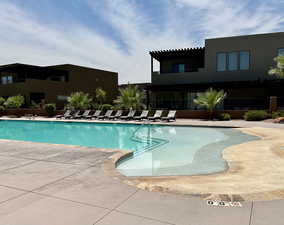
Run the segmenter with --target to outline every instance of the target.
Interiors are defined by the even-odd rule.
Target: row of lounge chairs
[[[119,110],[114,113],[114,111],[112,110],[107,110],[105,114],[102,114],[102,110],[97,110],[92,113],[92,111],[90,110],[85,110],[84,112],[80,111],[74,111],[68,110],[63,114],[65,115],[60,115],[56,116],[56,119],[86,119],[93,120],[91,119],[103,120],[107,120],[105,119],[112,120],[133,120],[140,121],[145,120],[154,121],[159,120],[168,121],[175,121],[176,119],[176,111],[169,111],[167,116],[163,117],[162,118],[163,110],[157,110],[153,116],[149,116],[149,110],[144,110],[140,115],[136,116],[135,117],[136,111],[134,110],[129,111],[127,115],[123,115],[123,111]]]

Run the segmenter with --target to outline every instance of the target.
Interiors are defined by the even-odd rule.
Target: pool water
[[[222,159],[222,151],[227,147],[249,141],[257,140],[257,137],[247,135],[237,130],[228,128],[217,128],[170,126],[150,125],[91,123],[42,122],[36,121],[3,121],[0,121],[0,139],[5,139],[36,142],[52,143],[102,148],[129,150],[133,150],[134,153],[132,157],[118,163],[117,168],[121,173],[127,176],[153,176],[176,175],[187,175],[206,174],[224,171],[227,167],[227,163]]]

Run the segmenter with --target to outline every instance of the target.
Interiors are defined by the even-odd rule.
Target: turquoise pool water
[[[75,145],[91,147],[130,150],[134,151],[133,157],[119,162],[117,169],[126,176],[148,176],[181,175],[206,174],[223,171],[227,168],[227,164],[222,158],[222,150],[228,146],[258,139],[256,137],[244,134],[234,129],[222,128],[189,127],[171,126],[147,125],[121,124],[91,123],[40,122],[36,121],[0,121],[0,139],[5,139],[49,143]]]

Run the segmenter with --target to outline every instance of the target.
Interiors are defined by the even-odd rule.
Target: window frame
[[[216,71],[218,72],[231,72],[250,71],[251,69],[251,51],[249,50],[233,50],[235,51],[231,51],[225,52],[226,51],[218,52],[216,54]],[[240,53],[242,52],[248,52],[249,54],[249,68],[247,69],[241,69],[240,65],[241,59]],[[229,70],[229,54],[231,53],[237,53],[237,69],[235,70]],[[222,70],[218,70],[218,55],[220,54],[226,54],[226,58],[225,69],[224,71]],[[281,49],[280,47],[279,49]]]
[[[216,71],[219,72],[226,72],[228,67],[228,52],[217,52],[216,55]],[[219,60],[218,56],[221,54],[225,54],[225,61],[226,59],[225,66],[225,70],[218,70],[219,66],[218,68],[219,63],[218,65],[219,61]]]
[[[240,51],[239,52],[239,71],[250,71],[251,69],[251,51],[249,50],[242,50]],[[243,52],[248,52],[249,54],[249,64],[247,65],[249,65],[248,69],[241,69],[241,63],[240,65],[241,61],[241,57],[240,53]]]
[[[280,54],[279,54],[281,49],[282,51],[283,49],[283,57],[284,55],[284,47],[281,47],[277,49],[277,56],[280,56]]]
[[[240,56],[239,51],[231,51],[227,53],[227,67],[226,71],[232,72],[237,71],[239,70],[240,66]],[[231,71],[229,67],[230,65],[230,57],[229,55],[233,53],[236,53],[237,54],[236,57],[237,55],[236,60],[237,60],[236,65],[236,69],[232,70]]]

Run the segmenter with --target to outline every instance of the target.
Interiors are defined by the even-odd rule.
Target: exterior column
[[[277,111],[277,97],[275,96],[271,96],[270,99],[270,109],[269,107],[270,112],[274,112]]]
[[[153,73],[154,72],[153,63],[153,57],[151,55],[151,77]]]

